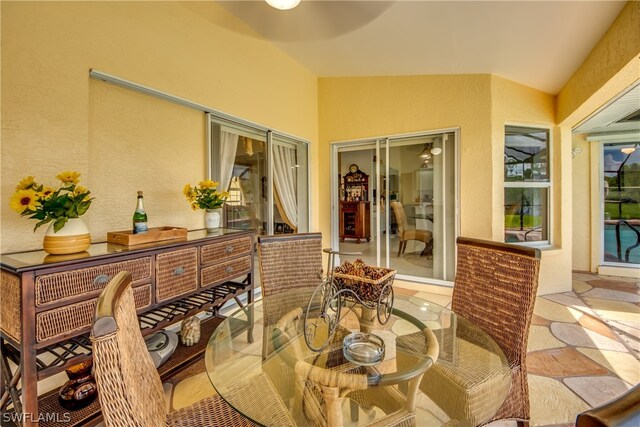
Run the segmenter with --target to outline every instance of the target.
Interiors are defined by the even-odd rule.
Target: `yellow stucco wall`
[[[591,271],[591,226],[592,214],[591,195],[591,177],[590,168],[592,163],[591,158],[590,145],[582,135],[577,135],[573,137],[572,148],[581,150],[572,160],[572,174],[573,184],[572,199],[573,209],[575,213],[572,223],[573,235],[572,239],[573,253],[573,269],[583,271]]]
[[[446,76],[419,76],[324,78],[319,79],[319,122],[320,164],[330,165],[330,146],[332,142],[453,127],[460,127],[460,235],[488,239],[503,240],[503,201],[504,127],[507,123],[549,127],[554,131],[553,173],[555,177],[554,189],[554,250],[544,251],[539,292],[543,294],[570,290],[571,281],[570,222],[564,223],[569,230],[562,230],[562,221],[570,212],[570,204],[563,210],[561,203],[570,193],[571,176],[565,177],[570,170],[559,158],[562,151],[561,135],[553,130],[555,115],[555,98],[550,95],[491,75],[450,75]],[[330,172],[328,167],[319,169],[320,200],[330,200]],[[320,213],[321,230],[327,241],[330,234],[330,207],[328,202],[322,205]]]
[[[89,79],[89,69],[93,68],[203,104],[223,112],[310,140],[312,159],[317,151],[317,77],[256,34],[214,2],[2,2],[2,47],[1,246],[2,252],[40,248],[45,227],[32,234],[34,223],[10,211],[8,201],[18,180],[28,174],[53,184],[56,173],[73,168],[82,173],[82,183],[91,189],[96,200],[85,218],[95,240],[104,240],[106,231],[129,228],[135,204],[135,190],[143,190],[151,226],[172,225],[199,228],[203,226],[202,214],[191,211],[180,193],[185,183],[205,178],[205,119],[202,113]],[[312,191],[312,204],[317,207],[317,191]]]

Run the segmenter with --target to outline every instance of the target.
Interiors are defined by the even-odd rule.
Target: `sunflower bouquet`
[[[10,202],[11,208],[21,215],[38,220],[33,230],[54,220],[54,233],[63,228],[69,218],[77,218],[86,213],[93,199],[90,195],[90,191],[85,187],[79,185],[79,173],[73,171],[61,172],[55,177],[62,182],[57,189],[36,182],[33,176],[27,176],[19,182]]]
[[[217,209],[221,207],[229,196],[229,192],[218,192],[217,189],[219,183],[211,180],[200,181],[197,186],[192,187],[190,184],[186,184],[184,188],[183,193],[194,211],[198,209]]]

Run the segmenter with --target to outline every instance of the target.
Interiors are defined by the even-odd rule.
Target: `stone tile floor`
[[[573,273],[573,292],[543,296],[537,298],[529,339],[528,367],[532,426],[572,425],[578,413],[612,399],[640,382],[640,281],[633,279],[606,277],[583,273]],[[200,399],[213,392],[207,380],[203,364],[188,371],[197,375],[181,380],[174,389],[173,407],[182,407]],[[418,425],[426,427],[447,422],[446,416],[423,397],[419,400]],[[426,292],[397,289],[402,293],[418,296],[441,305],[450,305],[450,297]],[[515,422],[497,422],[492,426],[515,425]]]

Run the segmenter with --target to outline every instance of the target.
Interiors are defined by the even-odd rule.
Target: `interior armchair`
[[[431,231],[427,230],[420,230],[408,224],[404,208],[400,202],[392,201],[390,204],[393,210],[398,226],[398,234],[400,239],[398,253],[398,258],[405,251],[408,240],[415,240],[423,242],[426,245],[421,255],[428,255],[432,253],[433,245],[433,235]]]
[[[217,394],[185,408],[171,412],[167,410],[163,388],[160,377],[148,352],[139,327],[131,285],[131,273],[121,272],[113,278],[100,295],[96,307],[96,313],[91,335],[95,374],[102,414],[106,427],[190,426],[242,426],[253,427],[257,425],[234,410]],[[238,386],[237,393],[243,398],[258,401],[262,398],[254,390],[262,390],[263,385],[273,386],[266,374],[260,374],[256,380],[264,383],[260,387],[246,386]],[[293,422],[283,403],[269,408],[273,417],[273,425],[293,426]]]

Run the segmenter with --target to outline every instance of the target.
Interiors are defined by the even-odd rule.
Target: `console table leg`
[[[38,392],[37,387],[38,379],[37,372],[35,343],[37,342],[36,338],[35,323],[35,314],[34,273],[26,273],[22,275],[22,288],[21,292],[22,302],[22,316],[21,359],[20,367],[22,390],[22,403],[23,425],[25,427],[37,426],[39,417],[38,404]]]
[[[9,404],[9,399],[13,404],[15,413],[21,413],[22,409],[19,392],[18,393],[17,385],[20,379],[20,369],[18,368],[12,373],[6,356],[4,350],[0,359],[0,366],[3,379],[0,383],[0,410],[4,410]],[[0,342],[0,348],[4,347],[4,342]]]
[[[254,299],[253,292],[254,294],[253,284],[247,293],[247,302],[249,305],[249,313],[248,318],[249,322],[249,326],[247,334],[247,340],[250,344],[254,342],[253,334],[254,322],[254,308],[252,304]],[[250,281],[252,284],[251,278]]]

